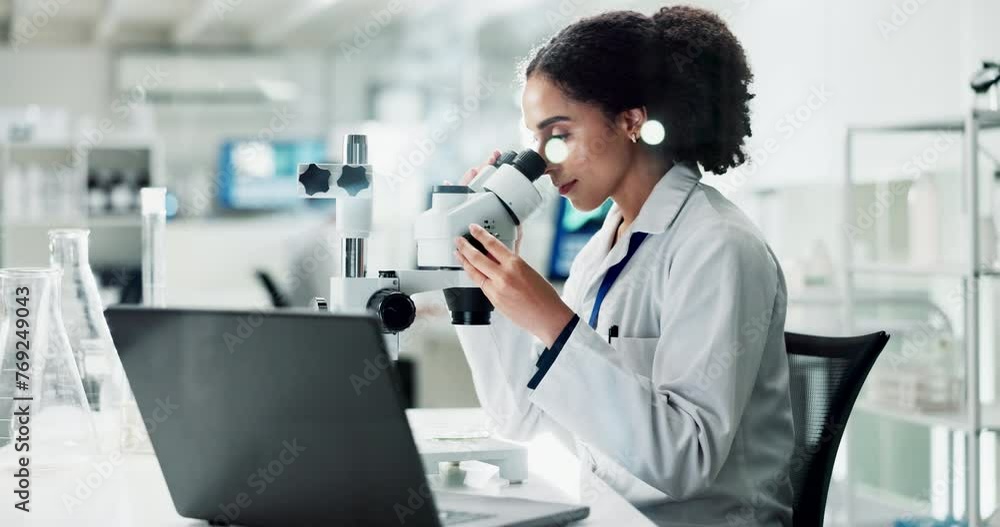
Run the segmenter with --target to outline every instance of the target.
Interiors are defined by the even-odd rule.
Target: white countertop
[[[32,481],[31,512],[26,514],[14,508],[13,479],[7,474],[0,482],[0,526],[78,526],[85,527],[132,526],[141,527],[206,526],[202,521],[182,518],[175,512],[156,458],[148,454],[129,454],[116,465],[107,458],[99,459],[94,466],[83,472],[34,475]],[[499,488],[495,486],[479,489],[464,488],[464,492],[539,500],[575,503],[585,502],[591,509],[590,518],[576,525],[609,525],[624,526],[652,524],[623,498],[598,479],[588,475],[582,483],[579,468],[574,456],[552,440],[543,437],[529,445],[528,458],[530,477],[526,482]],[[414,427],[431,422],[434,427],[452,421],[467,427],[467,423],[483,419],[479,410],[462,409],[458,410],[423,410],[409,415]]]

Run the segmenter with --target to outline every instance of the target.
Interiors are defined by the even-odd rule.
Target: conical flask
[[[117,353],[105,318],[96,280],[89,264],[89,229],[58,229],[49,231],[50,264],[62,270],[61,293],[63,320],[76,363],[80,372],[87,398],[95,419],[102,450],[106,453],[121,453],[123,405],[128,394],[124,371]]]
[[[92,461],[99,451],[98,437],[81,378],[62,322],[60,296],[61,271],[56,268],[22,268],[18,269],[0,269],[0,389],[0,471],[7,473],[27,464],[32,470],[71,469]]]

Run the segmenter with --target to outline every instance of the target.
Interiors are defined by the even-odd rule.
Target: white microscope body
[[[299,164],[299,196],[316,199],[337,199],[336,224],[341,239],[343,274],[330,279],[329,311],[345,313],[369,312],[380,321],[394,359],[398,357],[399,334],[414,322],[416,311],[411,296],[420,292],[442,290],[452,315],[452,323],[463,325],[488,325],[493,307],[477,285],[471,282],[454,255],[456,237],[463,236],[478,245],[469,233],[469,224],[477,223],[512,249],[517,238],[517,226],[542,204],[542,197],[533,183],[545,170],[546,162],[535,151],[507,152],[494,165],[488,166],[468,185],[438,185],[432,190],[432,207],[417,217],[414,233],[417,246],[417,270],[381,270],[374,276],[368,276],[366,266],[366,242],[371,232],[373,188],[371,167],[367,163],[367,143],[364,135],[347,135],[344,141],[344,164]]]

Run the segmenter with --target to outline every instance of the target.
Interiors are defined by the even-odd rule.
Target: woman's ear
[[[647,121],[647,113],[645,107],[638,107],[625,110],[619,114],[619,126],[624,134],[635,142],[639,136],[642,125]]]

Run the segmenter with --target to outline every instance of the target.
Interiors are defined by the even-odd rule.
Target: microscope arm
[[[395,272],[399,279],[399,287],[402,292],[411,295],[423,292],[449,289],[454,288],[479,288],[478,284],[474,284],[463,269],[443,269],[441,270],[399,270]]]
[[[416,319],[416,308],[410,296],[419,293],[442,290],[454,324],[473,325],[488,325],[493,307],[481,290],[468,277],[464,270],[442,269],[438,270],[414,270],[380,271],[378,277],[331,277],[331,306],[334,311],[373,315],[380,322],[391,358],[398,359],[399,345],[399,333],[409,328]]]

